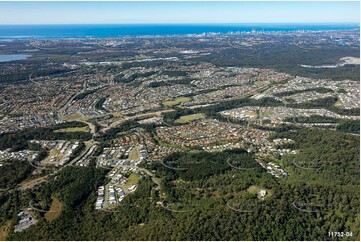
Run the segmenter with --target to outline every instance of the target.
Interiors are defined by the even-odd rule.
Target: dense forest
[[[56,180],[35,191],[29,191],[20,199],[20,195],[10,194],[11,198],[0,199],[0,207],[14,212],[16,206],[26,205],[26,200],[49,201],[52,196],[58,198],[63,204],[61,215],[53,221],[47,222],[40,213],[40,222],[28,230],[10,235],[10,240],[188,240],[359,240],[359,137],[335,131],[312,129],[276,132],[272,138],[290,138],[296,141],[295,148],[301,152],[295,155],[287,155],[278,161],[284,166],[289,175],[285,178],[277,179],[264,171],[254,160],[252,155],[243,150],[237,150],[214,153],[197,152],[191,153],[176,153],[169,156],[161,163],[155,161],[147,168],[156,170],[156,176],[161,179],[161,190],[157,191],[152,180],[148,176],[142,179],[136,192],[126,197],[115,210],[101,211],[94,210],[96,186],[104,182],[104,172],[93,167],[81,168],[68,167],[59,174]],[[352,237],[329,238],[328,231],[352,231]],[[263,189],[268,192],[264,199],[257,198],[256,189]],[[10,214],[1,213],[3,221]],[[235,169],[241,164],[245,169]],[[18,202],[10,204],[9,200]]]
[[[347,121],[343,121],[337,126],[337,130],[347,132],[358,134],[360,133],[360,121],[358,120],[351,120],[349,121],[345,120]]]
[[[219,52],[196,59],[198,61],[209,61],[218,66],[244,66],[262,68],[270,68],[293,75],[314,78],[325,79],[342,80],[349,79],[359,81],[360,79],[360,65],[347,65],[337,68],[307,68],[300,66],[300,64],[311,65],[335,64],[339,62],[341,57],[350,56],[359,57],[359,49],[347,48],[339,48],[335,47],[331,48],[314,48],[310,50],[301,49],[295,46],[278,44],[274,46],[260,46],[256,49],[250,49],[246,48],[242,49],[234,49],[236,48],[225,49]]]
[[[16,185],[29,176],[30,174],[34,169],[27,161],[11,160],[13,161],[3,162],[3,164],[0,168],[0,189],[4,189],[15,186]]]

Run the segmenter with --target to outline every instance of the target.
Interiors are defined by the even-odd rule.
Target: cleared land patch
[[[244,114],[251,117],[256,117],[257,115],[258,114],[254,111],[246,111]]]
[[[63,158],[64,154],[62,154],[61,155],[60,150],[55,149],[51,149],[48,156],[41,162],[46,165],[47,165],[51,164],[50,159],[51,161],[51,157],[55,157],[55,158],[59,159]]]
[[[129,159],[132,160],[139,160],[140,154],[139,149],[140,148],[136,147],[132,149],[129,154]]]
[[[182,116],[178,119],[174,121],[176,122],[174,123],[182,123],[180,124],[188,123],[192,121],[205,118],[205,115],[201,113],[197,114],[195,114]]]
[[[137,184],[139,180],[139,178],[135,173],[131,173],[129,177],[128,176],[127,181],[124,185],[125,188],[128,189],[130,188],[128,187],[130,187]]]
[[[266,192],[265,198],[266,198],[272,195],[272,191],[271,191],[268,189],[263,188],[259,186],[253,185],[251,186],[247,189],[247,193],[248,192],[255,195],[259,195],[261,191],[261,190],[265,190],[267,193]]]
[[[74,113],[76,114],[72,114],[64,115],[64,119],[69,120],[78,119],[82,117],[80,114]]]
[[[167,107],[170,107],[178,105],[182,103],[191,101],[192,99],[188,97],[178,97],[180,98],[176,98],[170,101],[167,101],[163,102],[163,105]]]
[[[63,205],[59,200],[53,197],[52,199],[52,203],[49,211],[44,215],[45,219],[49,222],[55,220],[61,213]]]
[[[255,85],[260,86],[264,85],[268,85],[271,83],[268,81],[257,81],[256,80]]]
[[[112,114],[114,118],[121,118],[124,116],[122,114],[118,113],[114,113]]]
[[[69,133],[74,132],[87,132],[89,131],[89,127],[88,126],[84,126],[82,127],[73,127],[61,129],[56,130],[52,131],[56,133],[65,132]]]
[[[272,112],[268,111],[264,111],[266,112],[261,112],[261,115],[264,116],[268,116],[272,114]]]
[[[334,105],[339,108],[342,108],[343,110],[344,106],[341,100],[339,98],[336,103]]]
[[[9,220],[5,222],[3,226],[0,226],[0,241],[5,241],[9,233],[10,229],[11,220]]]

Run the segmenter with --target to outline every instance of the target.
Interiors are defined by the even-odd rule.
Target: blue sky
[[[324,23],[359,22],[360,14],[360,5],[359,1],[347,2],[326,2],[321,2],[0,2],[0,24],[97,24],[162,23]]]

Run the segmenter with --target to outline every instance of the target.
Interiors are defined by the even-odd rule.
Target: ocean
[[[95,38],[110,37],[132,36],[151,35],[178,35],[191,34],[214,33],[244,32],[259,31],[269,32],[290,31],[311,31],[334,30],[344,30],[359,29],[359,23],[352,23],[348,24],[140,24],[109,24],[65,25],[0,25],[0,39],[4,40],[36,38],[54,39],[61,38],[82,38],[91,37]]]

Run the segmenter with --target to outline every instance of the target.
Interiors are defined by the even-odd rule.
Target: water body
[[[359,23],[351,23],[349,24],[121,24],[77,25],[0,25],[0,39],[16,39],[39,38],[74,38],[97,37],[112,37],[129,36],[152,35],[182,35],[187,34],[218,33],[241,32],[262,31],[268,32],[291,31],[300,31],[343,30],[359,29]]]
[[[10,54],[8,55],[0,55],[0,62],[6,62],[19,60],[23,60],[28,58],[32,55],[22,54]]]

